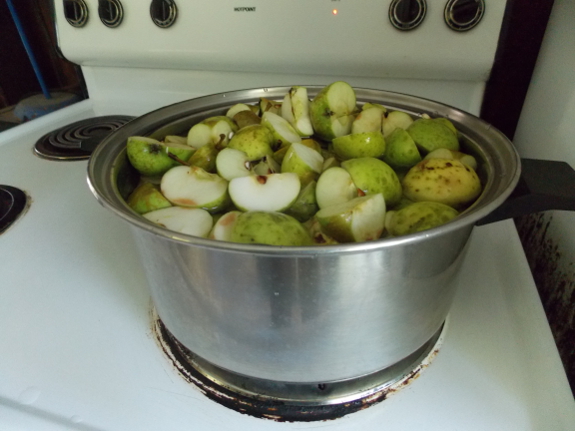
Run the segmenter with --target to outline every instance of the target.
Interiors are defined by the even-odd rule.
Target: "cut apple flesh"
[[[232,233],[238,217],[243,212],[239,211],[230,211],[220,217],[214,225],[209,235],[209,238],[222,241],[231,241]]]
[[[233,179],[229,184],[229,193],[232,200],[237,207],[244,211],[282,211],[286,209],[297,199],[300,189],[300,182],[298,176],[293,173],[281,173],[262,176],[250,176]]]
[[[271,112],[265,112],[262,116],[262,125],[266,126],[271,131],[278,146],[281,147],[294,143],[301,143],[301,138],[291,124],[284,118]]]
[[[386,208],[384,199],[382,194],[380,194],[358,197],[342,204],[333,205],[320,210],[315,216],[320,224],[325,233],[340,242],[360,242],[377,239],[381,236],[384,226]]]
[[[177,207],[171,207],[145,213],[143,217],[161,226],[174,231],[190,235],[202,237],[207,237],[212,227],[213,221],[212,217],[209,212],[202,209],[197,209]]]
[[[316,192],[316,197],[317,203],[320,209],[326,208],[330,206],[344,203],[349,201],[358,196],[357,192],[357,188],[354,183],[350,174],[344,169],[340,167],[331,167],[322,173],[317,181]]]
[[[216,168],[219,175],[226,180],[230,181],[235,178],[245,176],[251,175],[250,164],[247,155],[242,151],[231,148],[225,148],[219,152],[216,158]]]
[[[227,181],[216,174],[211,174],[197,167],[178,166],[170,170],[162,177],[161,186],[162,194],[171,202],[175,205],[192,208],[201,208],[212,211],[218,210],[225,204],[227,193]]]

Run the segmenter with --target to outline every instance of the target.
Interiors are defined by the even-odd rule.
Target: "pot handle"
[[[564,162],[530,159],[521,159],[521,165],[522,169],[519,181],[515,189],[505,202],[488,215],[477,222],[478,226],[502,220],[549,210],[560,210],[575,211],[575,170],[568,164]]]

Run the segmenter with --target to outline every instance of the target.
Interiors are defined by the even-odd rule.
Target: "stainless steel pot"
[[[457,284],[457,276],[471,232],[476,222],[501,205],[513,190],[519,178],[520,162],[516,151],[503,134],[478,118],[446,105],[410,96],[376,90],[356,89],[358,101],[378,103],[416,115],[444,116],[452,120],[460,132],[464,147],[477,157],[484,190],[478,200],[458,218],[443,226],[408,236],[356,244],[306,247],[283,247],[226,243],[175,233],[153,224],[133,212],[123,200],[134,185],[125,153],[125,139],[136,134],[162,137],[167,134],[185,134],[193,124],[209,116],[220,115],[235,103],[255,103],[262,97],[280,100],[290,88],[278,87],[231,92],[204,97],[169,106],[135,119],[105,139],[92,155],[88,168],[90,187],[101,204],[128,222],[134,234],[157,312],[169,331],[187,348],[211,364],[241,375],[280,382],[308,383],[341,381],[366,375],[392,366],[416,351],[434,336],[446,318]],[[309,93],[312,98],[321,88],[309,86]]]

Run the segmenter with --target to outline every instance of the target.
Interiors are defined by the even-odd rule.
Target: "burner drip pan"
[[[415,352],[392,366],[368,375],[343,381],[306,383],[277,382],[244,376],[218,367],[199,357],[184,346],[170,333],[153,310],[153,324],[157,340],[164,352],[181,375],[188,381],[199,387],[202,392],[211,399],[228,408],[256,417],[289,422],[297,421],[306,422],[335,419],[366,408],[380,402],[409,384],[420,375],[436,356],[443,341],[447,320],[431,339]]]
[[[72,123],[61,128],[54,130],[43,136],[37,141],[34,147],[35,154],[43,158],[51,160],[69,161],[76,160],[84,160],[89,158],[92,152],[103,139],[134,118],[129,116],[112,115],[91,118]]]

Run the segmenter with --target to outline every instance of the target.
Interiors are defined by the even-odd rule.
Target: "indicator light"
[[[338,13],[338,9],[333,9],[332,12],[333,15],[337,15]]]

